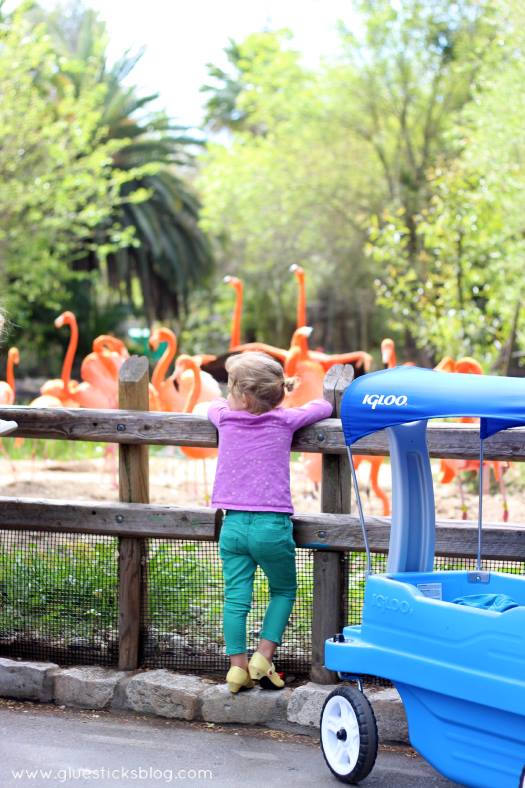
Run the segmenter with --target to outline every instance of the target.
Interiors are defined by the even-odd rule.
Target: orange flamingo
[[[15,381],[14,366],[19,364],[20,358],[18,348],[13,347],[8,350],[6,369],[6,381],[0,381],[0,404],[4,406],[9,406],[14,405],[16,393]],[[0,439],[0,450],[6,457],[10,461],[14,473],[14,466],[8,454],[2,441]],[[15,445],[20,445],[22,438],[15,438]],[[2,425],[8,423],[1,421]]]
[[[81,389],[81,405],[87,407],[97,407],[118,408],[118,385],[120,368],[129,355],[127,349],[122,341],[109,335],[101,335],[93,340],[92,352],[83,359],[80,372],[83,383],[88,384]],[[100,404],[83,404],[89,402],[89,396],[93,389],[99,392]],[[107,404],[102,404],[102,395],[107,400]],[[97,395],[93,394],[94,400]]]
[[[181,412],[184,406],[185,398],[176,385],[174,373],[168,378],[166,378],[167,373],[176,355],[177,349],[177,338],[174,332],[167,328],[158,328],[153,331],[149,340],[150,347],[155,351],[159,348],[161,342],[165,342],[167,346],[157,363],[152,374],[150,393],[150,406],[152,410]],[[153,402],[154,396],[151,389],[156,392],[158,403]]]
[[[352,364],[357,372],[361,374],[370,370],[372,362],[371,355],[363,351],[357,351],[339,354],[327,354],[323,352],[309,349],[307,338],[302,338],[302,343],[306,348],[309,359],[320,364],[325,372],[336,364]],[[259,351],[264,352],[276,358],[284,365],[292,348],[297,341],[295,333],[288,349],[280,348],[266,343],[258,342],[230,345],[230,352],[242,352]],[[306,313],[305,274],[303,269],[295,264],[290,269],[295,275],[299,285],[299,292],[296,329],[305,327]]]
[[[301,266],[293,265],[289,269],[296,277],[298,284],[298,295],[296,320],[297,328],[293,336],[288,358],[285,364],[285,374],[298,377],[299,385],[287,398],[288,407],[300,405],[310,400],[323,396],[323,382],[325,372],[336,363],[351,363],[356,370],[362,368],[366,373],[371,367],[372,357],[363,351],[341,354],[328,355],[319,351],[311,351],[308,346],[308,339],[312,329],[306,327],[307,314],[305,273]],[[382,502],[384,515],[390,514],[390,500],[380,486],[378,480],[379,470],[384,458],[380,457],[367,457],[358,455],[353,458],[356,470],[363,461],[370,463],[370,472],[369,483],[375,494]],[[317,490],[322,477],[322,455],[318,453],[303,455],[303,460],[307,474]],[[294,346],[301,348],[297,351]]]
[[[295,331],[296,343],[292,347],[285,362],[284,369],[286,377],[296,377],[297,385],[292,391],[287,393],[283,403],[284,407],[299,407],[313,399],[322,398],[323,392],[324,371],[321,365],[309,358],[304,345],[300,340],[307,337],[311,331],[310,327],[303,326]],[[318,490],[322,474],[322,455],[318,453],[302,453],[302,460],[304,468],[308,477],[313,484],[316,491]]]
[[[159,328],[154,331],[150,338],[150,345],[154,350],[158,349],[160,342],[167,342],[167,347],[156,366],[152,375],[152,385],[158,394],[161,407],[160,410],[182,412],[192,385],[192,373],[176,376],[174,372],[170,377],[165,377],[177,351],[177,338],[172,330],[165,328]],[[208,373],[200,369],[203,359],[210,359],[215,357],[200,354],[190,357],[200,370],[200,399],[210,401],[221,397],[222,395],[220,387],[216,380]]]
[[[69,388],[72,364],[78,341],[78,330],[74,316],[71,312],[65,312],[55,320],[55,326],[58,328],[66,324],[71,325],[71,332],[70,339],[62,367],[61,378],[48,380],[42,386],[40,390],[40,395],[29,403],[29,407],[45,408],[68,407],[77,407],[76,403],[71,401],[69,395]],[[72,318],[72,322],[70,323],[70,317]]]
[[[371,355],[363,351],[356,351],[339,354],[329,354],[316,350],[310,350],[306,341],[306,346],[310,359],[319,363],[323,368],[325,372],[336,364],[352,364],[357,372],[367,372],[371,369],[372,359]],[[295,276],[298,283],[298,292],[296,322],[296,328],[300,328],[306,326],[307,322],[307,311],[306,288],[305,273],[303,268],[294,264],[289,269]]]
[[[476,460],[440,459],[440,482],[446,484],[457,478],[458,482],[463,520],[467,520],[468,514],[460,474],[467,471],[473,471],[479,473],[480,463]],[[464,357],[455,362],[449,357],[444,357],[447,363],[441,367],[442,371],[452,372],[462,374],[483,374],[483,370],[479,362],[470,357]],[[509,463],[503,463],[499,461],[485,461],[484,466],[492,470],[496,481],[499,486],[503,501],[503,522],[507,522],[509,517],[508,503],[503,475],[504,471],[509,468]],[[470,417],[461,417],[460,423],[476,423],[477,419]]]
[[[20,359],[18,349],[15,347],[11,347],[8,352],[6,368],[6,381],[0,381],[0,403],[3,405],[13,405],[15,401],[15,385],[14,366],[19,364]]]
[[[183,413],[191,413],[207,417],[208,403],[217,396],[210,398],[207,392],[203,390],[202,381],[203,373],[194,358],[186,354],[182,354],[177,358],[174,375],[175,379],[181,381],[181,390],[185,389],[187,393],[182,410]],[[203,459],[204,487],[206,504],[209,500],[206,469],[206,458],[217,457],[217,449],[213,448],[187,447],[180,447],[185,456],[191,459]],[[191,386],[187,386],[188,380],[191,380]],[[185,385],[182,384],[185,377]]]
[[[62,407],[79,407],[76,401],[72,398],[71,393],[72,383],[78,383],[71,380],[71,375],[72,367],[78,344],[78,327],[75,315],[71,311],[66,311],[58,316],[55,321],[55,327],[60,328],[67,324],[70,328],[70,339],[62,367],[61,378],[50,380],[43,384],[40,390],[43,397],[50,397],[49,404],[42,402],[37,403],[35,399],[29,404],[34,407],[58,407],[53,403],[53,399],[58,399]]]

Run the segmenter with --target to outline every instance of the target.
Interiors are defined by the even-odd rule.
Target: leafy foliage
[[[121,247],[102,261],[96,254],[85,257],[76,266],[83,270],[94,270],[102,264],[112,290],[131,302],[135,301],[133,282],[139,281],[141,297],[139,304],[149,321],[177,315],[191,288],[206,279],[212,269],[213,259],[208,240],[198,225],[199,203],[188,182],[197,140],[189,136],[185,127],[174,125],[164,113],[150,109],[159,95],[139,96],[134,87],[128,87],[127,80],[142,54],[125,53],[113,66],[108,64],[103,43],[106,38],[105,24],[91,10],[72,4],[59,9],[47,19],[59,47],[74,61],[65,73],[79,91],[83,83],[86,66],[92,62],[100,84],[105,87],[101,121],[104,128],[103,138],[114,145],[114,163],[121,171],[131,174],[121,191],[123,199],[111,219],[133,233],[134,243]]]
[[[125,172],[114,166],[113,157],[119,146],[103,137],[101,110],[105,89],[98,81],[91,65],[86,65],[82,89],[77,91],[59,76],[62,63],[42,25],[32,26],[22,5],[12,16],[3,19],[0,25],[0,82],[2,86],[0,113],[0,240],[1,247],[0,276],[6,294],[6,307],[21,325],[27,320],[35,303],[53,310],[61,310],[68,283],[74,276],[68,264],[87,249],[103,258],[116,249],[131,242],[131,233],[112,218],[116,207],[123,204],[122,188],[137,175],[134,169]]]

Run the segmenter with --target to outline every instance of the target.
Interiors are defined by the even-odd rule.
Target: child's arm
[[[285,413],[288,421],[294,431],[300,428],[332,416],[332,405],[325,400],[321,399],[317,399],[297,408],[286,409]]]
[[[222,412],[228,408],[227,400],[223,399],[218,399],[210,402],[208,407],[207,418],[213,423],[216,428],[218,428]]]

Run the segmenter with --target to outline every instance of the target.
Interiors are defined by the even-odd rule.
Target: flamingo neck
[[[159,331],[159,341],[167,341],[167,347],[158,362],[152,374],[152,385],[157,389],[165,380],[167,372],[176,354],[177,348],[177,340],[175,334],[171,331],[167,330]]]
[[[66,323],[70,328],[70,338],[63,364],[61,376],[66,390],[70,387],[72,367],[78,344],[78,325],[75,317],[71,316]]]
[[[301,357],[304,359],[308,358],[309,349],[308,344],[308,340],[306,336],[300,331],[296,329],[292,337],[291,345],[291,349],[295,348],[299,348]]]
[[[11,348],[8,352],[6,371],[6,381],[15,394],[15,380],[14,367],[15,363],[19,363],[15,360],[18,356],[18,352],[15,348]]]
[[[297,346],[294,346],[291,351],[289,356],[285,363],[285,375],[289,377],[293,377],[296,375],[299,359],[302,354],[301,352],[301,348]]]
[[[243,283],[239,281],[234,284],[236,295],[235,304],[233,313],[231,329],[230,350],[232,349],[241,343],[241,320],[243,300]]]
[[[306,299],[305,284],[304,273],[297,276],[298,282],[298,296],[296,318],[296,328],[300,328],[306,326]]]
[[[193,374],[192,385],[183,408],[183,413],[191,413],[198,401],[201,394],[201,390],[202,386],[200,369],[194,360],[190,357],[186,357],[183,361],[184,369],[190,370]]]

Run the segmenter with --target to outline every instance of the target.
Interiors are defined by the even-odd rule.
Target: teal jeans
[[[246,620],[251,607],[254,578],[257,566],[261,567],[268,580],[270,599],[259,636],[279,644],[292,610],[296,594],[295,544],[293,539],[291,518],[286,514],[274,512],[254,512],[229,510],[224,519],[219,540],[220,554],[223,566],[224,584],[224,634],[227,655],[246,653]]]

